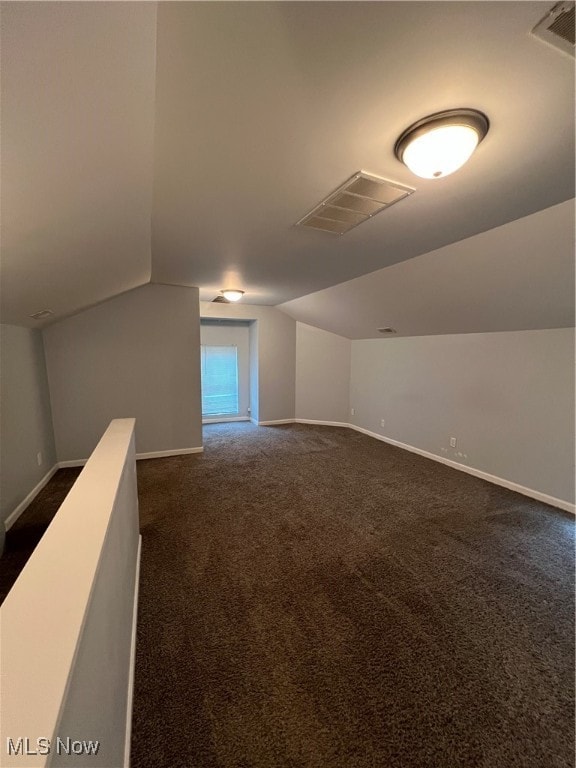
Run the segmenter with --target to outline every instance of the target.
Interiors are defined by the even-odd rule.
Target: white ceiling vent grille
[[[540,22],[536,25],[532,31],[532,35],[556,48],[561,51],[575,57],[575,2],[561,2],[556,4]]]
[[[42,320],[47,318],[53,315],[55,313],[51,310],[46,309],[37,312],[29,316],[32,318],[38,320]]]
[[[299,226],[320,230],[334,234],[341,235],[414,192],[414,188],[408,187],[362,171],[355,174],[295,224]]]

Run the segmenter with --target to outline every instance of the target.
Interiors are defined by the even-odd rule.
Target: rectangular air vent
[[[37,312],[29,316],[32,318],[36,320],[42,320],[47,318],[53,315],[55,313],[51,310],[46,309]]]
[[[565,53],[575,57],[575,6],[574,2],[561,2],[556,4],[540,22],[536,25],[532,31],[532,35]]]
[[[359,171],[333,192],[323,201],[296,223],[296,225],[323,231],[338,235],[342,235],[395,203],[413,193],[415,189],[365,172]]]

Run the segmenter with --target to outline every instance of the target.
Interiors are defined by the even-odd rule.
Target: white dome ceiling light
[[[225,289],[220,292],[224,298],[231,302],[235,302],[240,300],[244,296],[244,291],[235,289]]]
[[[488,132],[489,124],[488,118],[481,112],[470,109],[459,109],[436,113],[418,121],[405,130],[396,142],[394,155],[416,175],[428,179],[442,178],[454,172],[464,165]]]

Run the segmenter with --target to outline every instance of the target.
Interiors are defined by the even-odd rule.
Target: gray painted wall
[[[136,451],[142,453],[198,447],[202,445],[201,427],[198,289],[157,285],[146,285],[48,327],[44,335],[58,461],[85,459],[90,455],[110,421],[115,418],[135,417],[137,421],[136,434]]]
[[[257,321],[257,331],[252,332],[258,349],[257,379],[258,391],[258,417],[252,414],[253,418],[262,421],[274,421],[295,418],[295,372],[296,350],[296,322],[286,314],[272,307],[244,304],[221,304],[209,302],[200,302],[200,312],[202,317],[214,317]],[[251,378],[254,382],[253,370],[251,365]]]
[[[1,519],[5,520],[32,490],[55,464],[56,460],[43,342],[40,331],[3,324],[0,329],[0,464],[1,484],[0,509]],[[41,465],[36,461],[39,451],[42,455]]]
[[[349,396],[351,353],[351,341],[335,334],[298,322],[296,328],[296,418],[301,419],[342,422],[349,423]]]
[[[355,408],[354,424],[376,433],[464,464],[565,501],[574,502],[574,329],[545,330],[352,341],[351,406]],[[457,437],[457,448],[450,448],[450,437]],[[379,426],[383,417],[386,426]]]

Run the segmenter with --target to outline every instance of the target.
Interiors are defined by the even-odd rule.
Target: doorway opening
[[[255,364],[254,333],[252,327],[253,322],[227,319],[201,318],[201,366],[202,420],[203,424],[227,421],[244,421],[253,419],[255,386],[251,379],[258,374],[251,370]]]

